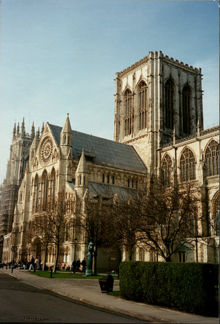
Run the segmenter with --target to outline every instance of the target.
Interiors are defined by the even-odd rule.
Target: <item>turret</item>
[[[60,137],[60,144],[63,155],[67,156],[71,154],[72,154],[72,131],[70,122],[69,118],[69,114],[67,114],[67,117],[64,125],[61,132]]]
[[[24,136],[25,136],[25,126],[24,117],[23,117],[21,129],[21,135]]]
[[[76,179],[75,183],[75,187],[78,188],[84,189],[83,192],[88,186],[88,174],[89,174],[86,160],[84,150],[83,148],[82,152],[77,168],[75,174],[75,179]]]
[[[16,123],[14,123],[13,134],[13,138],[15,138],[16,134]]]
[[[42,124],[41,132],[41,136],[42,136],[44,129],[44,121]]]
[[[40,137],[40,130],[38,126],[38,129],[36,133],[36,137],[38,141]]]
[[[31,130],[31,139],[33,140],[35,136],[35,129],[34,122],[33,122]]]
[[[18,121],[17,128],[17,135],[19,135],[20,129],[19,123]]]

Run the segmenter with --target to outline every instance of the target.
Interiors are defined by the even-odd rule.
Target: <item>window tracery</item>
[[[125,92],[124,97],[125,116],[125,118],[124,122],[125,122],[124,126],[125,136],[131,134],[133,129],[133,109],[132,98],[132,94],[130,90],[128,88]]]
[[[209,176],[213,176],[219,174],[219,145],[216,141],[212,140],[207,147],[205,154],[205,161],[206,175]]]
[[[190,135],[191,132],[190,127],[190,105],[191,93],[191,89],[189,85],[185,85],[182,92],[182,103],[183,121],[183,133],[187,135]]]
[[[42,177],[42,210],[45,211],[46,211],[47,207],[48,197],[48,180],[47,173],[45,170]]]
[[[138,96],[139,114],[139,128],[140,130],[146,128],[147,126],[147,86],[145,82],[143,81],[142,80],[138,88]]]
[[[196,179],[195,170],[195,166],[196,162],[194,156],[192,152],[189,148],[185,148],[182,153],[181,155],[180,162],[180,178],[181,182],[192,180]]]
[[[162,175],[162,183],[166,186],[170,186],[171,182],[172,165],[172,161],[169,155],[167,154],[166,154],[162,161],[161,167]]]
[[[165,87],[165,115],[164,117],[165,127],[169,129],[173,129],[173,124],[174,106],[174,83],[172,79],[171,78],[166,82]]]
[[[212,200],[212,219],[211,226],[215,227],[214,228],[215,235],[220,235],[220,211],[219,190],[214,196],[214,198]]]

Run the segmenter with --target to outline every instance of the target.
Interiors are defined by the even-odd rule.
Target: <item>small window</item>
[[[103,174],[102,177],[102,182],[105,183],[105,174]]]
[[[115,178],[116,177],[112,176],[112,184],[115,184]]]
[[[179,252],[179,262],[180,262],[184,263],[186,260],[186,253],[184,252]]]

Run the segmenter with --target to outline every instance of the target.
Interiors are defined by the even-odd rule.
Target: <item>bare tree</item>
[[[48,245],[55,245],[56,249],[55,261],[54,266],[54,272],[56,272],[57,266],[62,244],[64,240],[67,222],[69,229],[74,226],[73,218],[68,217],[67,213],[69,210],[70,214],[73,208],[70,200],[66,199],[64,192],[59,192],[53,205],[48,202],[46,210],[42,212],[38,215],[30,222],[29,229],[28,234],[27,232],[28,241],[31,242],[32,238],[37,236],[45,250],[43,268],[45,268],[46,263],[48,255]]]
[[[121,259],[122,257],[122,249],[126,250],[127,254],[127,259],[131,261],[134,251],[134,249],[138,242],[137,235],[137,231],[140,226],[140,217],[139,213],[140,207],[140,197],[137,195],[135,193],[133,197],[126,200],[121,200],[115,199],[112,208],[108,210],[109,215],[109,219],[111,219],[111,231],[107,232],[109,233],[108,239],[113,247],[120,250]]]
[[[125,248],[128,255],[128,259],[132,260],[132,255],[134,251],[134,247],[139,245],[144,246],[149,250],[154,251],[159,255],[167,262],[171,261],[172,255],[179,251],[188,244],[194,240],[195,232],[197,228],[197,211],[198,199],[197,194],[193,187],[189,185],[185,185],[180,187],[178,185],[166,187],[158,180],[153,180],[147,190],[137,191],[132,198],[126,201],[117,201],[113,206],[110,212],[112,216],[114,232],[112,236],[113,243]]]
[[[94,273],[97,274],[97,265],[98,249],[103,246],[107,247],[109,234],[110,230],[110,223],[107,211],[109,207],[109,201],[104,201],[100,196],[95,200],[87,199],[86,204],[85,212],[81,219],[80,226],[85,230],[87,242],[94,242]]]
[[[45,213],[46,214],[41,214],[34,217],[29,224],[29,227],[26,234],[26,239],[28,243],[32,243],[33,238],[38,237],[42,246],[44,250],[43,271],[44,270],[46,265],[48,254],[48,246],[51,242],[52,241],[52,237],[51,224],[52,226],[51,218]]]

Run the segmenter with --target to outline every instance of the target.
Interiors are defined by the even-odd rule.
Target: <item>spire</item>
[[[16,123],[14,123],[13,134],[13,139],[16,135]]]
[[[60,137],[60,141],[61,145],[63,148],[63,150],[65,150],[65,146],[67,148],[68,146],[72,148],[72,131],[70,122],[69,118],[69,114],[67,114],[67,117],[64,125],[61,132]],[[65,153],[66,154],[67,154],[67,150]],[[64,151],[62,152],[64,153]]]
[[[84,149],[82,149],[81,157],[80,158],[77,168],[76,172],[79,173],[88,173],[88,169],[87,164],[85,157]]]
[[[18,121],[17,128],[17,135],[19,135],[20,129],[19,123]]]
[[[76,187],[78,187],[81,191],[82,189],[82,195],[84,191],[88,186],[88,170],[87,163],[85,158],[84,149],[82,149],[82,153],[77,167],[75,175],[76,181]]]
[[[40,134],[40,128],[38,126],[38,129],[36,133],[36,139],[39,140]]]
[[[34,139],[35,135],[35,129],[34,122],[33,122],[31,130],[31,139]]]
[[[21,128],[21,134],[24,135],[25,135],[25,127],[24,116],[23,118]]]
[[[41,131],[41,136],[43,134],[44,128],[44,123],[43,121]]]
[[[70,122],[69,117],[69,113],[67,113],[67,117],[63,128],[62,131],[63,132],[68,133],[72,133],[71,125]]]

